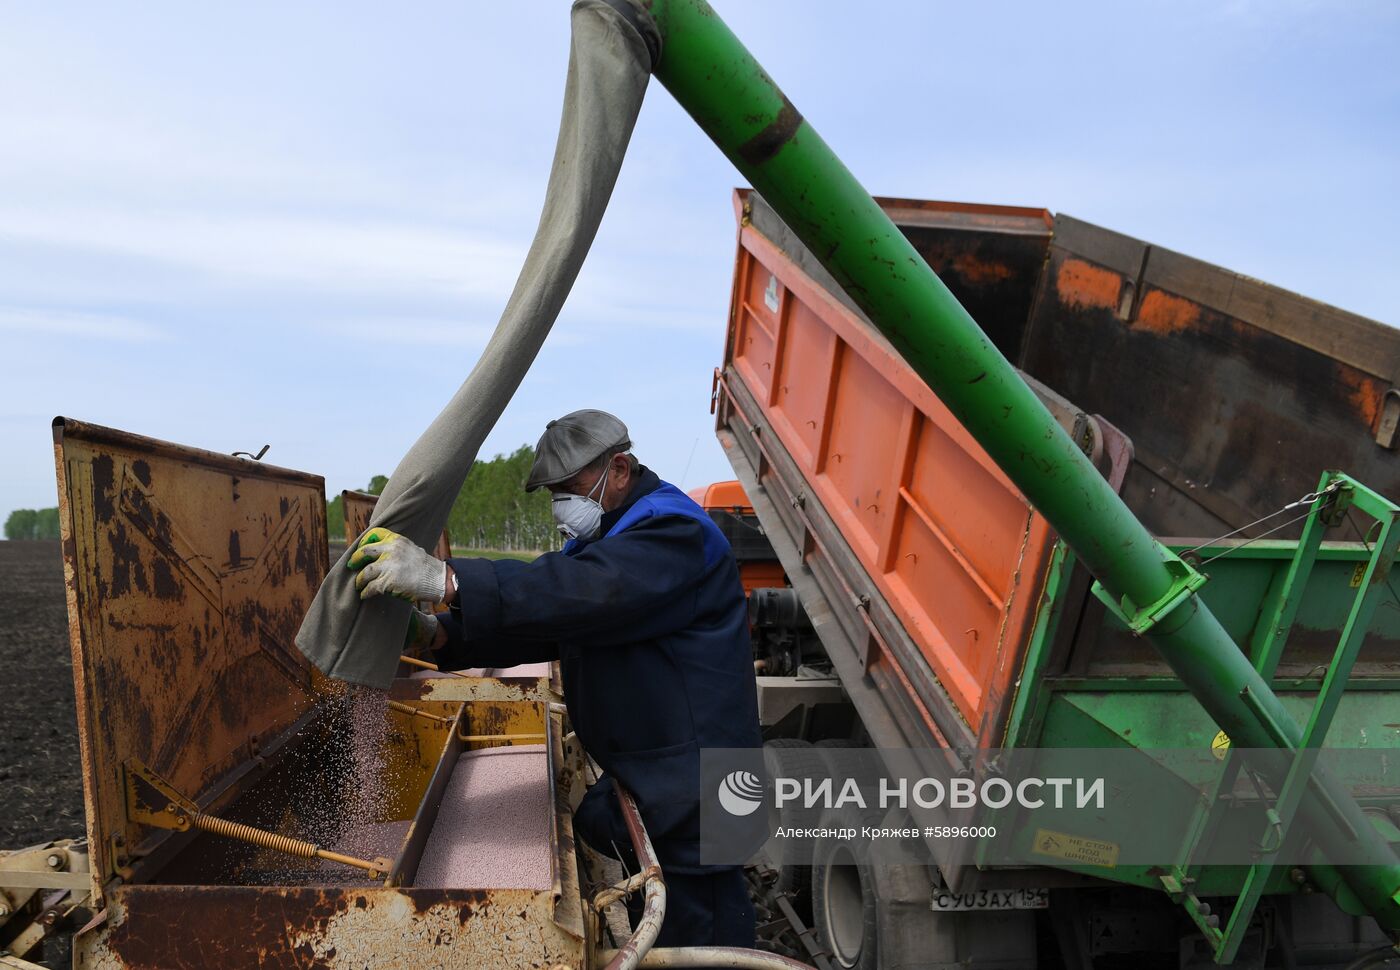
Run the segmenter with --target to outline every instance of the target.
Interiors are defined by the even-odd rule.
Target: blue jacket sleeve
[[[560,658],[557,641],[525,637],[513,637],[505,635],[465,637],[461,623],[450,612],[435,614],[448,635],[444,647],[433,651],[433,660],[442,670],[461,670],[467,668],[508,668],[522,664],[553,661]]]
[[[462,638],[468,643],[500,637],[553,641],[564,639],[581,646],[650,640],[688,626],[695,615],[699,587],[707,572],[701,523],[684,516],[653,516],[616,535],[590,542],[571,556],[548,552],[529,564],[479,559],[449,560],[458,578]]]
[[[459,618],[449,611],[435,614],[447,635],[447,643],[440,649],[433,651],[435,663],[443,670],[459,670],[467,668],[506,668],[522,664],[558,660],[558,644],[554,639],[478,631],[468,634]],[[506,559],[497,562],[502,573],[507,574],[525,568],[527,564],[516,560]],[[457,564],[465,562],[494,562],[490,560],[449,560],[458,576],[459,594],[465,591]]]

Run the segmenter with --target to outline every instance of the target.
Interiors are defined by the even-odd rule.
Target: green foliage
[[[532,553],[560,548],[561,539],[553,523],[547,489],[526,495],[523,488],[534,458],[533,448],[523,444],[516,452],[475,463],[450,513],[448,531],[455,545],[468,548],[471,555],[495,553],[518,553],[511,558],[533,559]],[[327,504],[328,535],[343,542],[345,528],[342,498],[338,495]],[[375,475],[364,491],[381,495],[387,483],[387,476]]]
[[[19,509],[11,512],[4,525],[4,535],[7,540],[60,539],[60,531],[57,507],[44,509]]]
[[[540,551],[536,550],[524,551],[511,551],[491,549],[480,549],[468,548],[453,546],[452,557],[463,558],[512,559],[524,562],[530,562],[537,558]]]
[[[335,498],[327,503],[327,534],[332,541],[345,541],[344,496],[338,494]],[[387,476],[375,475],[363,491],[369,494],[380,495],[387,484],[388,480]]]
[[[509,455],[497,455],[493,460],[475,462],[450,513],[448,528],[453,543],[473,548],[513,551],[558,549],[561,543],[550,512],[550,497],[547,489],[526,494],[524,486],[534,459],[533,449],[526,444]]]
[[[344,541],[345,523],[344,517],[343,496],[338,494],[334,499],[327,503],[327,534],[333,540]]]

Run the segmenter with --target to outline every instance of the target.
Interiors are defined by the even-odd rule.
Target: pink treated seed
[[[523,745],[467,751],[458,758],[422,856],[414,885],[427,888],[511,888],[545,890],[552,886],[549,828],[551,821],[548,765],[543,745]]]

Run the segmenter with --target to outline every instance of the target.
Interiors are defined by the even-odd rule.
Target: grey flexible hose
[[[572,10],[572,43],[559,136],[540,223],[513,291],[487,347],[460,389],[399,463],[378,502],[370,524],[397,532],[426,548],[432,548],[482,444],[534,360],[576,278],[608,204],[643,98],[659,39],[640,33],[653,28],[648,17],[625,16],[606,0],[577,0]],[[382,689],[391,683],[407,628],[410,604],[385,596],[361,603],[346,564],[353,541],[323,582],[296,636],[297,647],[325,675]]]

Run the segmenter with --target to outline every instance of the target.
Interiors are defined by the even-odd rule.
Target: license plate
[[[1011,910],[1046,909],[1049,904],[1047,889],[1009,889],[1005,890],[981,890],[967,893],[935,892],[931,901],[931,910],[936,911]]]

